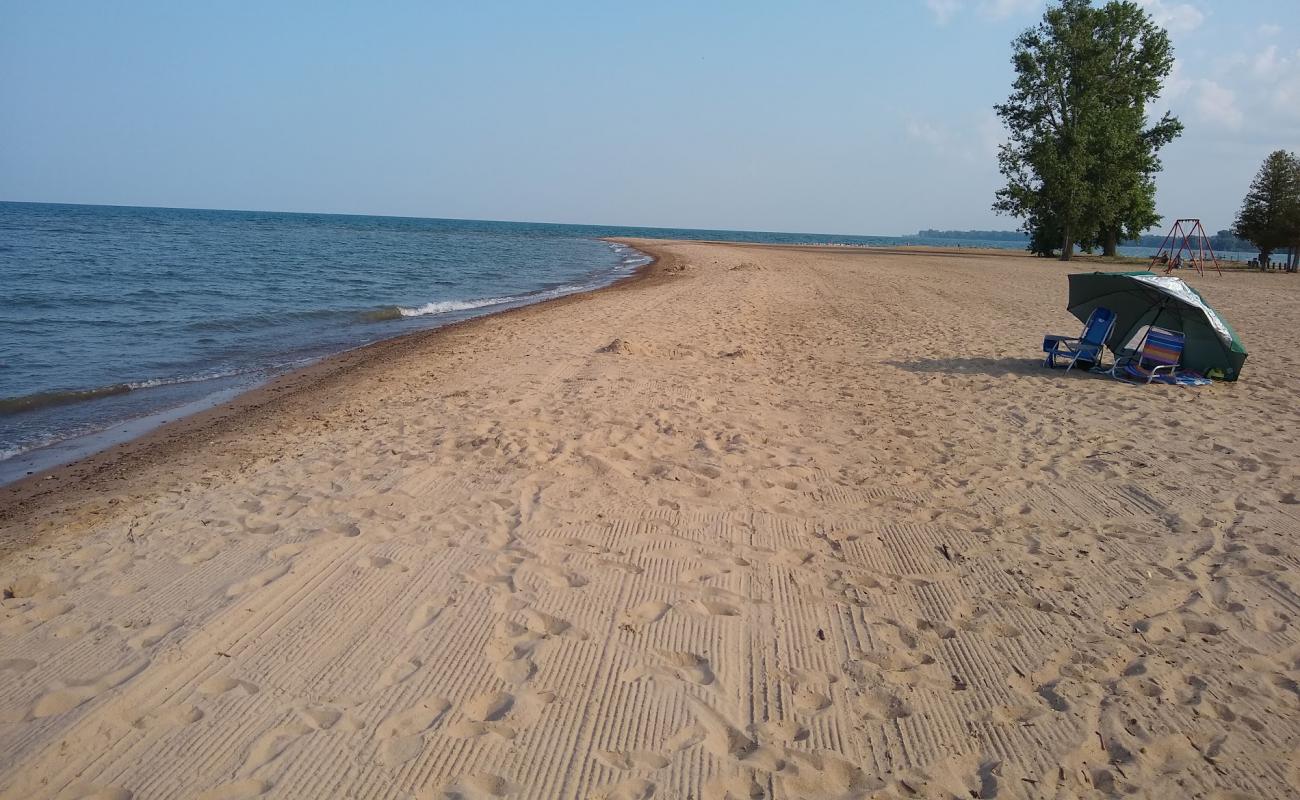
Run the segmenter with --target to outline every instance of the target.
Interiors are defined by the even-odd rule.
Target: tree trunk
[[[1113,258],[1117,256],[1117,246],[1118,232],[1109,228],[1106,232],[1103,247],[1103,256]]]
[[[1062,250],[1060,257],[1060,261],[1070,261],[1072,257],[1074,247],[1074,243],[1070,226],[1068,224],[1064,226]]]
[[[1261,248],[1259,255],[1259,264],[1261,271],[1267,271],[1272,253],[1270,250],[1262,250]]]

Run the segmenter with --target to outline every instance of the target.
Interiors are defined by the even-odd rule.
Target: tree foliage
[[[1174,63],[1168,36],[1136,3],[1117,0],[1097,8],[1088,0],[1062,0],[1047,10],[1042,21],[1014,40],[1012,61],[1016,76],[1009,100],[994,107],[1009,130],[1009,139],[1000,149],[997,161],[1007,184],[997,192],[994,210],[1021,218],[1033,252],[1049,256],[1059,248],[1063,259],[1068,259],[1076,242],[1087,248],[1102,246],[1112,255],[1117,241],[1135,236],[1159,221],[1154,202],[1154,176],[1161,168],[1158,151],[1181,133],[1182,123],[1168,114],[1148,127],[1146,106],[1156,98]]]
[[[1287,247],[1300,248],[1300,159],[1284,150],[1276,150],[1268,156],[1253,180],[1236,219],[1233,230],[1236,235],[1251,242],[1259,249],[1261,266],[1268,263],[1274,251]]]

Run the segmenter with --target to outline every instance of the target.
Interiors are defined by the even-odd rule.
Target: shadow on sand
[[[921,374],[973,374],[1000,377],[1014,375],[1032,378],[1058,379],[1063,378],[1085,378],[1094,379],[1101,376],[1082,369],[1074,369],[1067,373],[1064,368],[1051,369],[1044,366],[1041,358],[1027,359],[1021,358],[955,357],[949,358],[919,359],[903,361],[887,361],[883,363],[908,371]]]

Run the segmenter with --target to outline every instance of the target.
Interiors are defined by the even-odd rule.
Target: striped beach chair
[[[1104,354],[1105,344],[1112,332],[1116,321],[1116,315],[1110,310],[1103,307],[1097,307],[1090,314],[1080,337],[1075,338],[1050,335],[1046,336],[1043,343],[1043,350],[1047,353],[1044,364],[1048,367],[1058,367],[1057,359],[1068,360],[1066,371],[1081,363],[1090,369],[1100,365]]]
[[[1118,359],[1111,371],[1112,376],[1125,380],[1146,383],[1156,382],[1177,383],[1179,365],[1185,342],[1184,334],[1153,326],[1149,328],[1138,349],[1131,354]]]

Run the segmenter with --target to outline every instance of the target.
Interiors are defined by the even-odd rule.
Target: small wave
[[[9,415],[32,411],[52,406],[66,405],[129,392],[134,389],[129,383],[123,383],[83,390],[56,390],[15,397],[0,399],[0,414]]]
[[[520,297],[503,297],[469,301],[435,301],[416,307],[391,306],[360,313],[361,319],[372,322],[378,322],[413,317],[443,314],[458,311],[471,310],[499,304],[518,301],[526,298]]]
[[[440,314],[458,311],[471,310],[484,307],[523,300],[525,297],[509,296],[466,301],[455,301],[457,300],[431,302],[415,308],[397,307],[401,317],[414,317]]]
[[[195,375],[161,378],[125,382],[87,389],[54,390],[7,398],[0,398],[0,415],[12,415],[39,410],[50,407],[74,404],[156,387],[195,383],[238,376],[252,370],[229,370]]]

